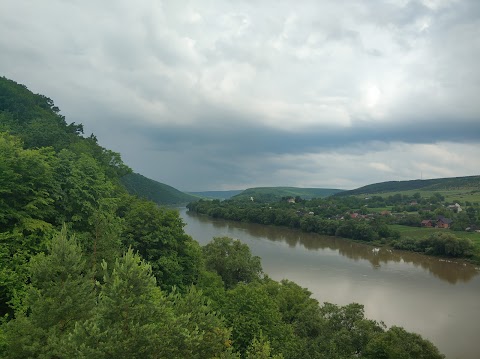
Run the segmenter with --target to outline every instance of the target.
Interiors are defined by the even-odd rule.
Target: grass
[[[403,195],[411,196],[416,193],[420,193],[422,198],[427,198],[431,197],[434,193],[438,193],[445,197],[445,201],[448,202],[460,201],[462,203],[468,202],[475,203],[480,203],[480,190],[468,189],[454,189],[450,190],[415,190],[399,191],[380,193],[372,194],[374,195],[384,197],[392,196],[399,193]],[[363,194],[356,196],[362,197],[367,196]]]

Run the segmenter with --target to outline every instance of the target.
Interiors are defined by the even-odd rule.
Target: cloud
[[[304,1],[300,7],[286,1],[238,2],[215,0],[209,3],[147,0],[136,4],[126,1],[52,1],[47,4],[20,0],[5,0],[0,6],[0,66],[4,75],[54,99],[68,120],[83,123],[87,132],[95,132],[102,144],[119,152],[135,170],[183,189],[217,189],[259,184],[327,184],[337,187],[351,187],[384,179],[418,177],[418,167],[429,168],[426,172],[442,176],[452,173],[477,174],[478,161],[471,153],[480,138],[480,101],[480,71],[477,65],[480,51],[480,5],[478,1],[432,0],[352,1]],[[445,158],[438,166],[426,158],[420,163],[409,147],[432,153],[432,158]],[[297,167],[289,158],[294,158],[305,165]],[[405,165],[393,167],[396,157]],[[313,157],[318,167],[309,166]],[[337,168],[343,166],[356,174]]]

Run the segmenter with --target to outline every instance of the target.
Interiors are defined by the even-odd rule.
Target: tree
[[[383,323],[378,323],[372,320],[365,319],[362,305],[354,303],[344,306],[339,306],[329,303],[325,303],[321,310],[321,314],[323,318],[323,324],[321,330],[321,334],[315,339],[317,349],[324,352],[325,357],[330,358],[348,358],[361,356],[368,342],[378,333],[383,332]]]
[[[57,221],[72,222],[74,230],[81,231],[88,231],[92,223],[94,214],[107,199],[115,197],[115,188],[113,184],[105,175],[105,173],[94,158],[86,154],[76,154],[68,150],[62,150],[58,156],[60,162],[57,171],[57,175],[61,180],[61,196],[57,202],[57,211],[62,217],[58,218]]]
[[[201,260],[201,250],[198,244],[182,230],[184,225],[177,211],[158,207],[155,203],[130,196],[125,196],[119,207],[119,214],[125,221],[125,229],[122,235],[122,242],[127,247],[131,246],[135,250],[146,260],[151,264],[153,272],[163,290],[170,290],[174,286],[184,289],[196,282],[202,265]]]
[[[394,326],[384,333],[380,333],[371,340],[366,347],[363,357],[374,359],[407,359],[411,358],[426,359],[442,359],[444,357],[432,343],[422,338],[418,334],[410,333],[399,327]]]
[[[36,150],[23,150],[21,141],[17,138],[6,134],[0,134],[0,224],[3,231],[19,226],[28,230],[35,229],[31,227],[42,225],[36,221],[48,222],[51,218],[54,210],[53,206],[58,190],[58,185],[54,175],[55,159],[53,150],[47,148]]]
[[[476,224],[477,222],[477,212],[475,208],[471,206],[469,207],[467,207],[466,212],[467,215],[470,223],[468,224]]]
[[[215,237],[212,242],[203,247],[203,252],[205,260],[206,269],[214,271],[220,275],[224,283],[226,288],[231,288],[239,283],[248,283],[260,278],[262,271],[260,259],[258,256],[252,256],[249,247],[237,240],[227,237]]]
[[[226,302],[221,312],[225,315],[228,325],[232,327],[233,347],[244,355],[254,339],[262,336],[271,343],[273,353],[278,354],[292,351],[291,348],[295,339],[294,338],[292,327],[282,321],[282,317],[274,297],[269,294],[265,286],[258,282],[246,284],[241,283],[231,290],[227,291]]]
[[[7,341],[7,350],[9,358],[43,357],[56,357],[61,356],[64,341],[73,330],[76,322],[84,320],[89,317],[95,303],[94,284],[88,271],[80,248],[73,237],[68,239],[65,226],[62,231],[51,243],[48,256],[42,253],[32,258],[30,265],[31,281],[22,304],[17,310],[15,319],[6,324],[5,330]]]
[[[102,263],[104,278],[101,286],[97,304],[92,317],[76,326],[74,332],[65,347],[65,357],[126,358],[181,358],[190,356],[185,344],[189,339],[189,333],[178,323],[170,303],[157,286],[150,266],[130,249],[122,257],[118,258],[110,271],[106,262]]]
[[[255,337],[253,340],[246,353],[246,359],[283,359],[283,354],[275,355],[271,356],[271,349],[270,342],[263,336],[261,334],[259,340]]]
[[[428,254],[440,255],[444,255],[452,257],[469,256],[473,254],[474,248],[473,244],[470,239],[464,238],[457,238],[454,234],[446,232],[437,232],[430,235],[430,236],[419,241],[418,247],[423,250]]]
[[[213,310],[211,303],[207,298],[203,296],[202,292],[194,287],[190,287],[188,291],[183,295],[176,291],[170,294],[169,298],[172,302],[174,311],[177,317],[182,318],[183,325],[192,334],[187,344],[190,346],[190,353],[189,358],[195,359],[214,358],[222,354],[226,355],[233,350],[230,339],[231,329],[227,328],[223,317]]]

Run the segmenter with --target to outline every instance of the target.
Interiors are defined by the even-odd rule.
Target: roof
[[[446,218],[442,216],[438,216],[437,221],[439,221],[445,224],[448,224],[452,223],[452,220],[448,218]]]

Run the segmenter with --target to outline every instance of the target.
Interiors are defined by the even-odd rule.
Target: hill
[[[282,187],[257,187],[253,188],[250,188],[237,195],[232,197],[232,199],[250,199],[251,196],[257,201],[264,202],[273,201],[277,201],[284,197],[295,197],[299,196],[303,199],[324,198],[343,191],[339,189],[317,188]]]
[[[243,190],[225,190],[223,191],[209,191],[191,192],[187,192],[187,193],[195,196],[207,198],[212,199],[219,199],[221,200],[228,199],[243,192]]]
[[[396,181],[390,181],[367,185],[353,190],[345,191],[336,194],[336,196],[343,196],[367,194],[378,194],[390,192],[399,192],[416,190],[427,191],[441,191],[464,190],[480,190],[480,176],[467,176],[463,177],[457,177],[422,180]]]
[[[168,185],[155,181],[137,173],[131,173],[121,178],[121,182],[125,187],[129,193],[152,201],[160,205],[174,205],[185,204],[192,201],[198,200],[198,196],[191,195],[180,191]]]
[[[431,343],[398,327],[388,329],[374,321],[365,318],[363,306],[354,303],[343,307],[328,303],[320,306],[307,290],[290,281],[276,282],[263,275],[260,258],[252,255],[247,245],[227,237],[216,238],[202,249],[183,229],[184,224],[178,212],[126,193],[120,182],[121,177],[148,193],[159,194],[160,188],[169,192],[169,199],[190,196],[139,175],[124,176],[132,171],[122,161],[120,155],[99,145],[94,135],[83,137],[83,126],[67,123],[51,99],[31,93],[23,86],[0,76],[0,358],[118,358],[122,357],[163,358],[317,358],[319,353],[327,353],[334,357],[355,357],[360,352],[369,358],[381,351],[397,353],[399,357],[444,358]],[[408,342],[414,351],[398,346],[402,342]],[[296,330],[313,327],[313,331]]]

